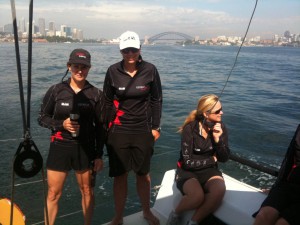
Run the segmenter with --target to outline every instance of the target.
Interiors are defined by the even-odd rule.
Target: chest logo
[[[148,89],[148,87],[144,85],[139,85],[141,86],[136,86],[136,89],[143,91],[149,90]]]
[[[62,106],[69,106],[69,103],[62,102],[61,105]]]

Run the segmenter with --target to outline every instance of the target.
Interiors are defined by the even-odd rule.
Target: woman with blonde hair
[[[171,213],[167,221],[167,225],[175,225],[179,224],[180,214],[189,210],[195,210],[191,219],[187,221],[187,225],[196,225],[217,209],[221,203],[226,190],[225,183],[221,173],[218,168],[218,161],[225,162],[229,159],[230,150],[228,146],[228,137],[227,130],[224,124],[221,120],[223,113],[221,103],[216,95],[212,94],[208,94],[203,96],[199,99],[197,108],[190,113],[179,130],[181,133],[181,146],[180,157],[177,163],[177,169],[175,179],[177,187],[181,192],[183,196],[179,203]]]

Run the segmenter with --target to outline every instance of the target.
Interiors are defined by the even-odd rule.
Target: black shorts
[[[53,170],[56,171],[69,171],[72,169],[78,171],[82,171],[91,168],[92,158],[90,154],[89,156],[90,151],[88,146],[83,146],[79,144],[75,143],[64,143],[56,141],[50,143],[50,147],[48,156],[47,161],[47,169]]]
[[[188,180],[192,178],[193,178],[197,179],[202,187],[204,187],[205,183],[212,177],[214,176],[218,176],[222,177],[222,173],[215,167],[208,167],[210,168],[206,168],[199,171],[189,171],[179,168],[178,167],[175,176],[176,185],[177,187],[181,192],[184,196],[183,187],[184,183]]]
[[[149,173],[150,169],[150,164],[151,158],[153,154],[154,140],[152,133],[132,134],[109,133],[107,141],[107,148],[109,159],[109,176],[112,177],[119,176],[123,174],[132,170],[139,175],[145,175]]]
[[[300,185],[297,185],[285,183],[280,185],[279,185],[272,188],[269,194],[262,204],[262,206],[260,207],[269,206],[275,208],[280,213],[280,217],[281,217],[288,221],[290,225],[299,225],[300,223],[300,218],[299,214],[300,210]]]

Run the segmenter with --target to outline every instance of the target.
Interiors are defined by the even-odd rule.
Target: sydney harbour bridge
[[[144,44],[154,44],[155,42],[162,41],[166,42],[170,41],[185,42],[190,42],[194,41],[194,38],[186,34],[178,32],[163,32],[150,37],[145,37],[145,39],[141,40]]]

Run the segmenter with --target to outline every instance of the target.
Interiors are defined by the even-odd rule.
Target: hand
[[[155,141],[160,137],[160,132],[156,130],[152,130],[152,134],[154,138],[154,142]]]
[[[217,159],[216,155],[213,155],[214,161],[217,162]]]
[[[97,159],[95,159],[94,162],[94,166],[93,170],[97,172],[99,172],[103,170],[104,164],[103,160],[99,158]]]
[[[66,118],[68,119],[64,120],[63,125],[64,129],[72,133],[76,132],[80,127],[80,126],[77,121],[73,121],[69,119],[71,118]]]
[[[219,141],[220,136],[223,134],[223,129],[222,131],[221,123],[216,123],[212,129],[213,129],[213,137],[215,142],[218,143]]]

